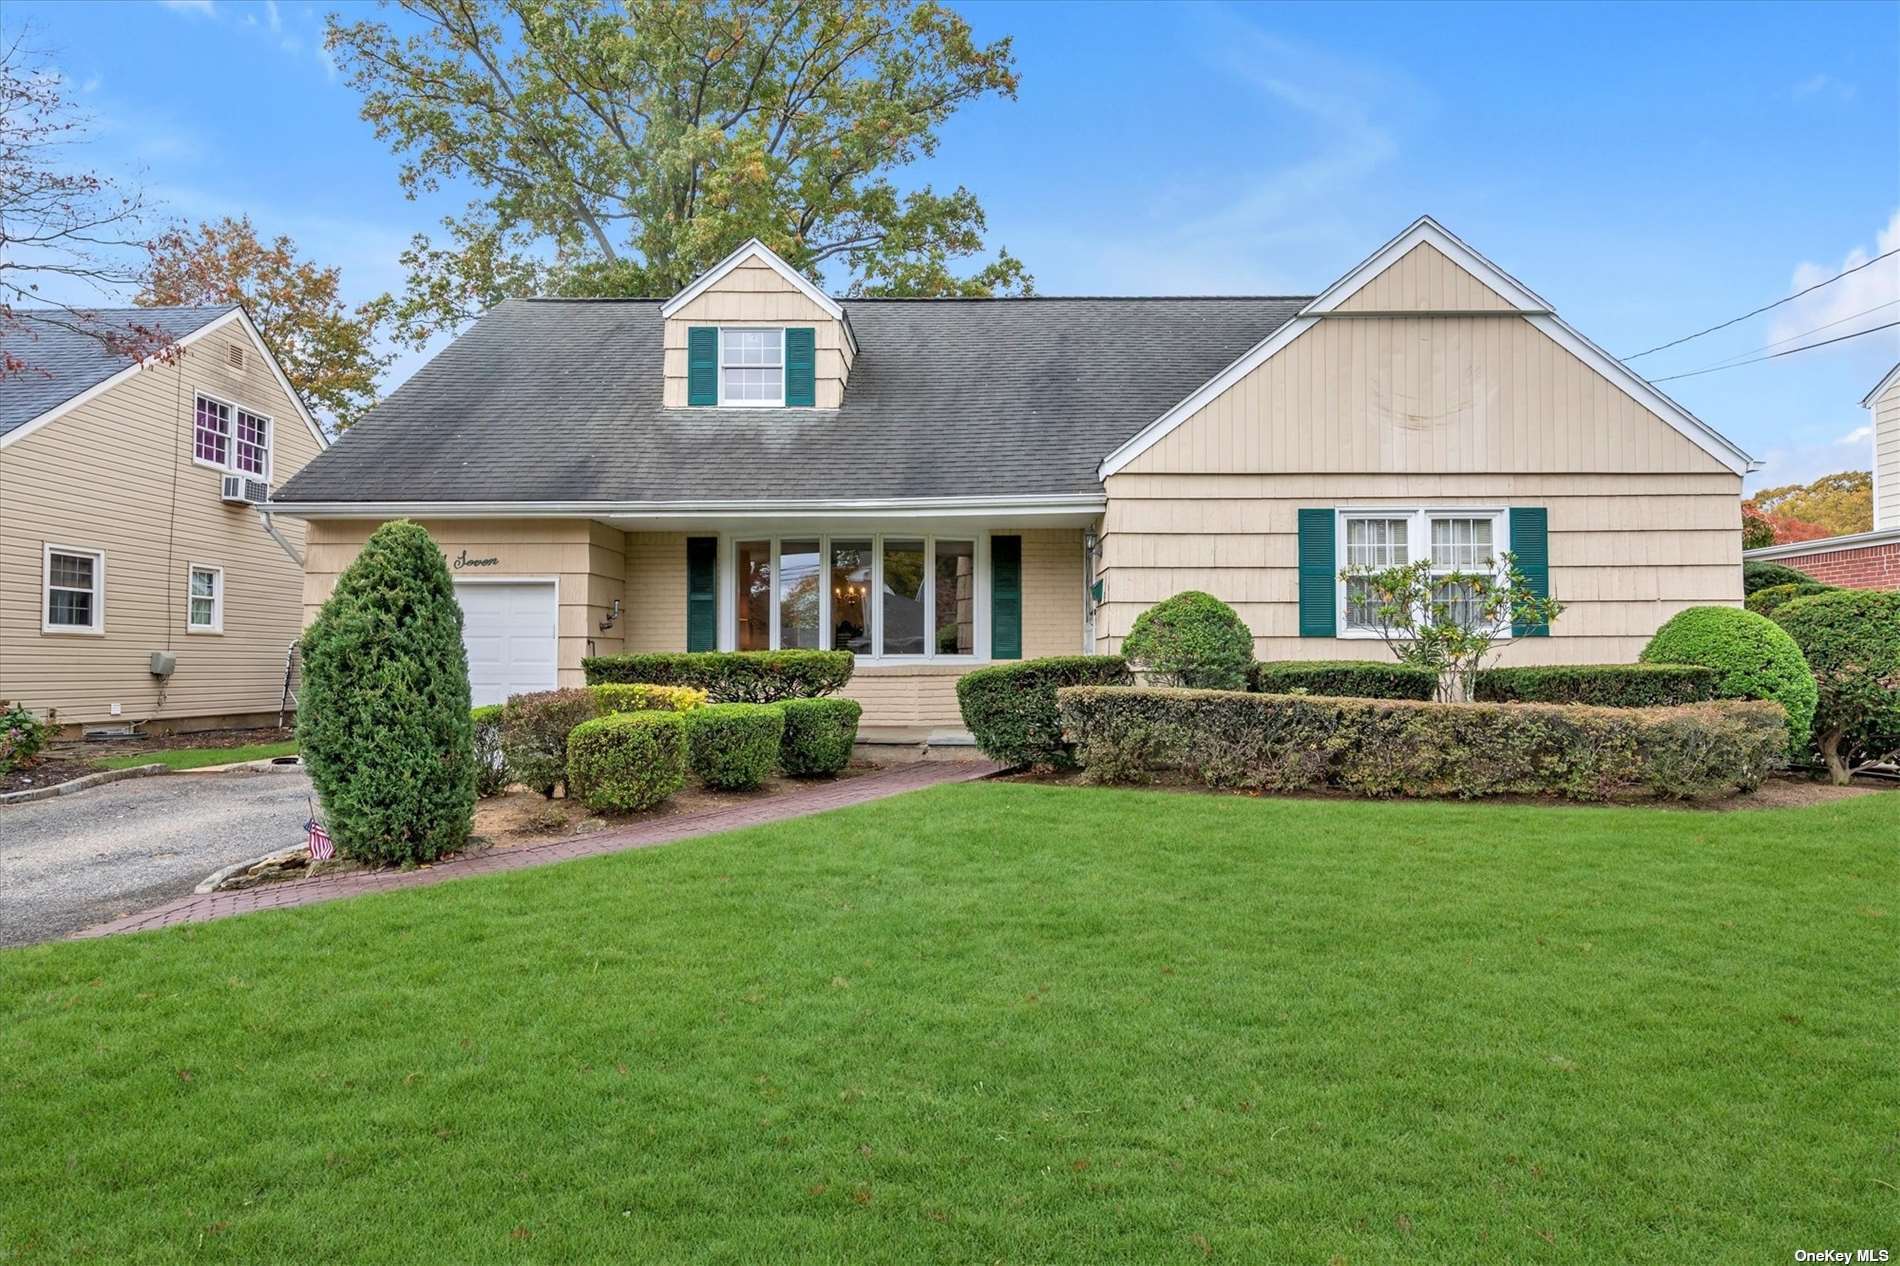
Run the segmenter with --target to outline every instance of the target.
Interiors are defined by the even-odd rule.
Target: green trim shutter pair
[[[992,659],[1020,659],[1022,655],[1021,611],[1021,536],[992,536],[991,547],[992,609],[991,613]],[[717,648],[717,537],[692,537],[687,539],[687,650],[710,651]]]
[[[815,403],[815,329],[811,327],[790,327],[784,330],[784,396],[787,407],[813,407]],[[718,404],[719,328],[714,326],[695,326],[688,329],[688,406],[712,406]]]
[[[1329,508],[1303,508],[1298,511],[1298,554],[1299,636],[1304,637],[1336,637],[1339,575],[1336,510]],[[1510,546],[1518,568],[1537,597],[1549,596],[1548,511],[1542,507],[1512,507],[1509,511]],[[1549,636],[1549,625],[1513,622],[1513,636]]]

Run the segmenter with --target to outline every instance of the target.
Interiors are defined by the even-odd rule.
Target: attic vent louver
[[[235,371],[242,371],[245,367],[245,357],[244,350],[240,345],[232,344],[227,346],[227,355],[228,367]]]

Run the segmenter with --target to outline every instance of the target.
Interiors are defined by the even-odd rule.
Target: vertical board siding
[[[1421,242],[1337,307],[1344,312],[1445,311],[1512,311],[1514,306],[1427,242]]]
[[[299,567],[266,535],[256,511],[220,502],[220,472],[192,463],[192,411],[199,390],[271,418],[272,482],[279,486],[321,450],[254,344],[233,325],[193,342],[173,365],[152,365],[0,451],[0,695],[68,723],[155,721],[276,714],[281,699],[285,653],[301,630]],[[44,634],[41,630],[43,545],[48,542],[105,551],[105,635]],[[190,563],[224,568],[223,633],[187,633],[185,596]],[[177,670],[163,688],[148,670],[155,649],[175,653]],[[301,550],[306,530],[293,519],[276,525]],[[232,347],[246,352],[241,371],[228,366]]]

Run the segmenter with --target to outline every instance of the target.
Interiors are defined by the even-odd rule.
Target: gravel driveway
[[[0,807],[0,947],[56,938],[187,893],[214,869],[299,842],[308,813],[309,779],[300,768],[289,767],[273,770],[161,776],[120,781],[64,797]]]

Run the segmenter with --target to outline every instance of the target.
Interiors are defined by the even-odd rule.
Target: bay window
[[[1508,548],[1504,510],[1430,509],[1391,509],[1341,510],[1343,565],[1349,572],[1405,566],[1419,559],[1428,560],[1434,576],[1458,573],[1502,576],[1505,570],[1502,555]],[[1367,578],[1349,574],[1340,589],[1340,626],[1343,636],[1376,636],[1379,628],[1378,601]],[[1434,585],[1435,600],[1447,603],[1451,617],[1470,629],[1480,621],[1479,600],[1469,584],[1446,581]]]
[[[974,539],[913,534],[824,536],[812,535],[734,540],[731,545],[732,644],[737,650],[800,649],[845,650],[866,658],[969,659],[977,655],[977,543]]]

